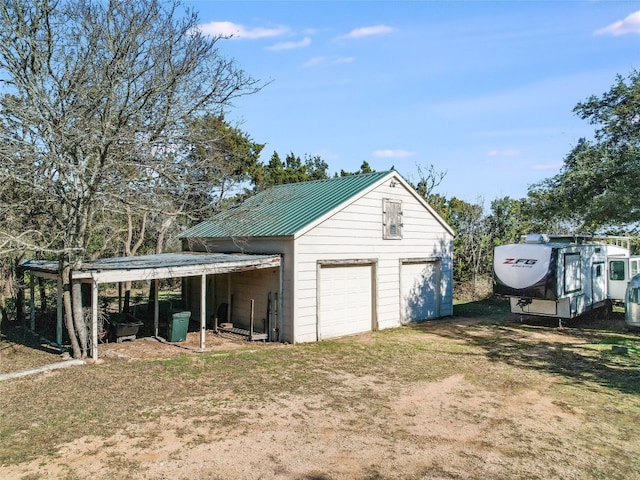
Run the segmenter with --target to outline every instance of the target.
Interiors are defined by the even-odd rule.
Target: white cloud
[[[288,50],[307,47],[311,44],[311,40],[309,37],[305,37],[305,38],[299,41],[293,42],[284,42],[273,45],[266,48],[269,50],[275,51]]]
[[[316,56],[318,57],[313,57],[303,64],[303,67],[314,67],[326,63],[326,57],[322,56]]]
[[[386,150],[378,150],[373,152],[373,156],[379,158],[405,158],[410,157],[415,155],[416,153],[401,149],[397,150],[388,149]]]
[[[640,10],[629,15],[623,20],[617,21],[595,32],[596,35],[609,35],[618,36],[631,33],[640,34]]]
[[[303,64],[303,68],[309,68],[321,66],[329,66],[346,64],[355,62],[355,57],[346,57],[328,58],[324,56],[316,56],[318,57],[313,57]]]
[[[346,35],[341,38],[353,39],[362,38],[364,37],[378,35],[391,33],[394,30],[391,27],[383,25],[376,25],[378,26],[364,27],[355,29]]]
[[[226,22],[212,22],[200,25],[200,30],[204,35],[215,36],[219,35],[236,39],[250,39],[271,38],[283,35],[290,31],[287,27],[282,26],[271,28],[265,28],[261,27],[249,28],[243,25],[224,21]]]
[[[487,151],[487,155],[493,157],[505,157],[516,156],[521,154],[521,152],[517,150],[492,150],[488,152]]]
[[[338,64],[345,64],[352,63],[355,61],[355,57],[339,57],[341,58],[336,58],[332,63],[337,65]]]

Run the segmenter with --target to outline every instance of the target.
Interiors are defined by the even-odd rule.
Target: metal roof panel
[[[320,180],[280,185],[269,188],[250,197],[240,204],[222,212],[182,233],[178,238],[235,237],[268,237],[291,236],[303,228],[385,177],[392,171],[386,171]]]

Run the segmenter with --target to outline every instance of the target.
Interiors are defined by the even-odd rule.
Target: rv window
[[[602,275],[602,265],[598,264],[597,266],[596,264],[595,276],[597,277],[601,277]]]
[[[610,280],[625,280],[625,266],[624,261],[616,260],[614,261],[610,261],[609,266],[609,276]]]
[[[631,288],[629,291],[629,299],[628,299],[630,303],[636,303],[636,304],[640,303],[640,288],[636,287],[637,288]]]
[[[581,290],[581,257],[579,253],[569,253],[564,256],[564,289],[565,293],[569,293],[579,291]]]
[[[639,261],[637,260],[632,260],[630,263],[631,276],[633,277],[639,273],[639,269],[638,267]]]

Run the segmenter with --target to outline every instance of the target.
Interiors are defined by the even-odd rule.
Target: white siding
[[[295,342],[316,341],[317,314],[316,290],[317,262],[321,260],[377,260],[376,276],[377,284],[375,312],[377,324],[380,329],[401,325],[401,306],[400,271],[402,259],[440,258],[440,316],[452,315],[452,262],[451,258],[453,238],[431,213],[400,183],[391,188],[387,181],[302,235],[296,242],[296,267],[297,271],[294,313],[296,321]],[[403,221],[402,240],[383,240],[383,199],[402,200]]]
[[[287,238],[247,239],[237,240],[212,238],[210,239],[200,239],[189,241],[183,241],[183,249],[193,251],[206,251],[210,252],[260,254],[281,254],[282,284],[282,290],[279,294],[279,305],[278,312],[282,326],[281,340],[287,342],[294,342],[293,304],[294,306],[293,288],[295,273],[293,246],[293,241]],[[234,303],[238,304],[239,300],[234,297]]]
[[[184,245],[185,249],[200,251],[259,253],[279,253],[283,255],[282,263],[283,287],[280,311],[284,325],[282,340],[290,342],[308,342],[317,340],[318,318],[317,283],[318,261],[351,260],[367,260],[375,264],[372,296],[375,300],[373,307],[373,325],[381,329],[401,325],[401,265],[403,260],[438,258],[440,262],[440,293],[439,304],[441,317],[452,315],[452,236],[414,195],[399,182],[392,188],[389,180],[354,201],[338,212],[313,227],[294,240],[290,238],[245,239],[241,242],[217,239],[205,239],[204,243],[192,242]],[[400,200],[402,204],[403,222],[401,239],[383,240],[383,199]]]
[[[221,303],[229,303],[228,298],[229,280],[231,284],[231,291],[233,296],[231,304],[231,319],[235,327],[249,330],[251,314],[251,300],[254,300],[254,331],[264,333],[268,331],[268,301],[270,292],[273,302],[275,292],[279,290],[279,274],[278,269],[273,268],[221,275],[214,278],[215,284],[212,294],[215,308]]]

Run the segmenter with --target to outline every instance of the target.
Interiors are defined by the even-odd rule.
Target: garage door
[[[373,267],[369,265],[355,265],[353,266],[322,266],[319,270],[320,277],[319,281],[320,293],[319,303],[318,334],[319,339],[326,339],[364,332],[372,330],[373,303],[372,286],[372,275]]]
[[[401,265],[401,287],[402,309],[402,319],[404,323],[420,321],[439,317],[439,300],[440,294],[439,267],[440,263],[437,261],[430,261],[426,262],[406,262]]]

